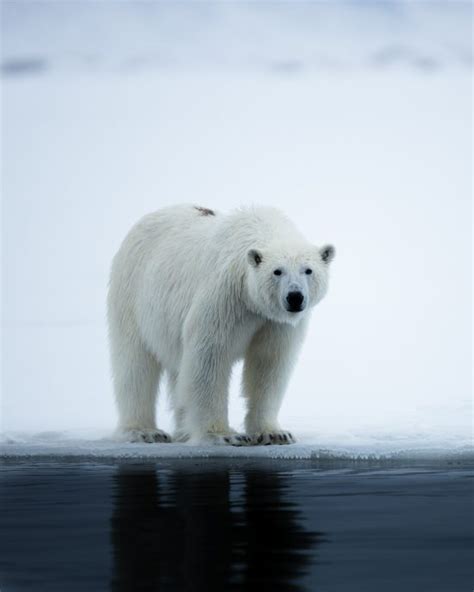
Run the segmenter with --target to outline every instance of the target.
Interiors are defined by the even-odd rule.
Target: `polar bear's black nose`
[[[302,310],[302,306],[304,299],[304,297],[302,293],[298,291],[292,291],[294,292],[289,292],[286,299],[288,304],[288,310],[291,312],[299,312]]]

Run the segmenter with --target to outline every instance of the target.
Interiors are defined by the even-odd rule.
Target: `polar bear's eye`
[[[312,269],[308,268],[305,271],[305,272],[307,275],[311,275],[312,273]]]
[[[282,275],[282,271],[280,269],[276,269],[275,271],[274,269],[274,275],[278,276]]]

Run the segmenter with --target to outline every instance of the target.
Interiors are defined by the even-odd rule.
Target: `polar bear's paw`
[[[253,444],[251,437],[245,434],[236,433],[232,432],[228,433],[213,433],[211,432],[196,440],[191,439],[191,443],[216,445],[229,446],[248,446]]]
[[[162,430],[153,428],[133,428],[127,429],[120,430],[117,434],[117,439],[122,442],[139,443],[170,443],[172,440],[171,436]]]
[[[256,434],[252,437],[253,444],[258,445],[288,445],[297,442],[291,432],[284,430],[274,430],[267,432],[267,431]]]

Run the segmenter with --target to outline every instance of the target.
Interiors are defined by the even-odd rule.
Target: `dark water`
[[[0,475],[0,588],[2,592],[137,591],[202,591],[253,590],[257,585],[273,591],[417,591],[470,592],[473,588],[473,472],[467,467],[380,468],[374,467],[323,467],[310,462],[179,461],[148,464],[118,463],[3,462]]]

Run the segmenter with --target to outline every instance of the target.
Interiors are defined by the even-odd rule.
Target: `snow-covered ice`
[[[404,451],[462,451],[471,445],[471,159],[472,65],[471,6],[466,3],[145,3],[2,2],[2,262],[2,454],[117,455],[278,455],[307,458],[323,449],[339,454],[389,454]],[[129,225],[148,211],[184,200],[227,211],[246,202],[281,206],[314,241],[335,243],[338,252],[328,297],[317,310],[282,411],[282,424],[300,436],[298,445],[289,447],[196,449],[181,445],[118,445],[101,439],[114,427],[115,417],[108,365],[104,306],[109,263]],[[231,390],[231,424],[239,428],[243,415],[236,371]],[[164,396],[159,403],[160,428],[172,427]]]
[[[300,435],[296,444],[287,446],[193,446],[179,443],[163,444],[127,444],[115,442],[110,434],[94,430],[78,430],[70,432],[61,432],[19,433],[3,434],[0,438],[0,458],[45,458],[58,459],[69,457],[93,460],[98,459],[155,459],[178,458],[244,458],[335,460],[373,460],[432,461],[436,460],[474,462],[474,449],[470,443],[448,438],[442,441],[437,438],[422,438],[420,434],[415,434],[397,437],[389,434],[373,434],[366,436],[358,432],[339,434],[333,432],[317,437],[313,434]]]

